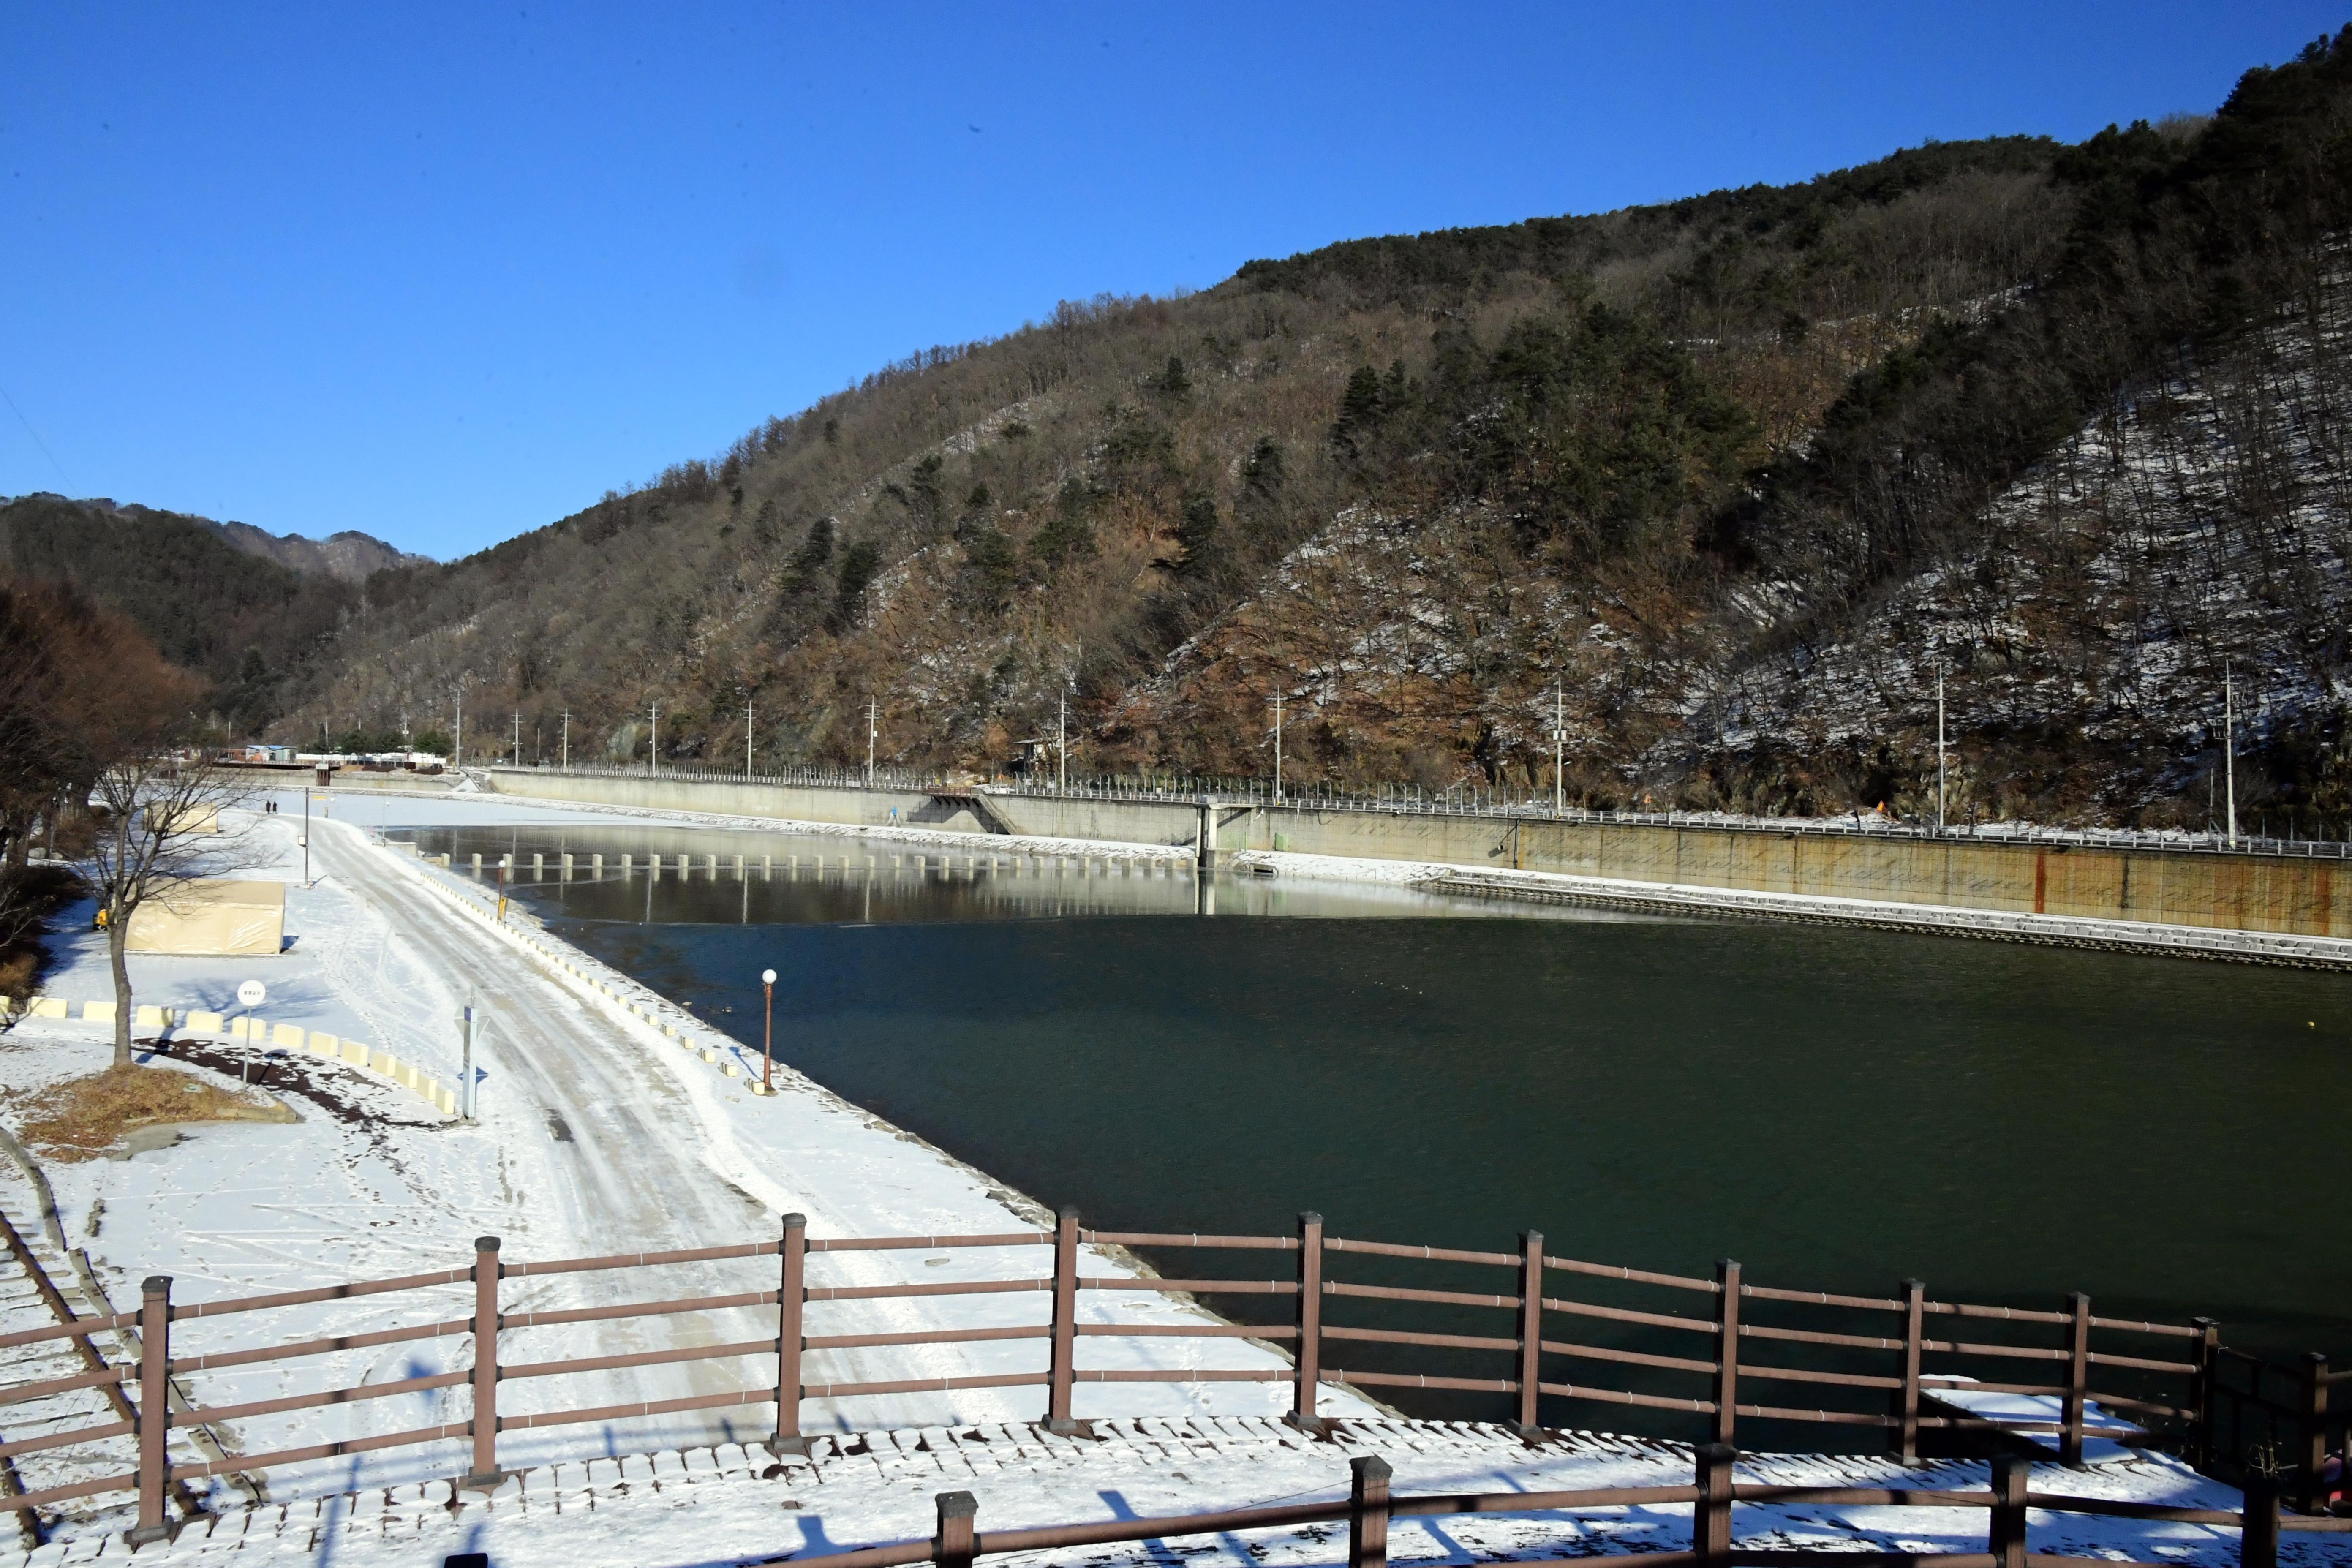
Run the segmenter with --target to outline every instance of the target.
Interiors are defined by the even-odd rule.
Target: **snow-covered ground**
[[[930,1538],[940,1491],[973,1493],[981,1531],[1176,1515],[1345,1498],[1351,1456],[1375,1453],[1392,1465],[1394,1496],[1689,1485],[1693,1457],[1685,1446],[1580,1433],[1532,1447],[1499,1426],[1370,1420],[1346,1424],[1324,1442],[1259,1417],[1100,1421],[1089,1437],[1054,1437],[1021,1424],[915,1428],[820,1441],[810,1457],[776,1463],[762,1450],[732,1445],[647,1456],[580,1458],[514,1478],[488,1498],[436,1481],[230,1512],[139,1557],[160,1565],[288,1557],[352,1564],[432,1564],[457,1552],[483,1552],[498,1568],[749,1563]],[[1397,1519],[1388,1546],[1395,1561],[1450,1564],[1689,1550],[1688,1504]],[[1988,1513],[1972,1509],[1741,1506],[1733,1512],[1740,1547],[1982,1552]],[[1345,1523],[1180,1537],[1024,1554],[1025,1561],[1162,1568],[1184,1561],[1235,1568],[1338,1563],[1346,1554]],[[2235,1530],[2034,1512],[2028,1544],[2034,1552],[2223,1566],[2239,1560]],[[1944,1462],[1914,1468],[1853,1457],[1747,1456],[1738,1468],[1740,1484],[1984,1490],[1984,1465]],[[2037,1466],[2035,1492],[2233,1510],[2237,1495],[2168,1459],[2116,1461],[2082,1472]],[[2285,1535],[2279,1550],[2283,1564],[2338,1564],[2352,1559],[2346,1536]],[[30,1552],[27,1566],[89,1562],[121,1544],[84,1541]]]
[[[272,1081],[299,1121],[192,1127],[178,1145],[125,1159],[49,1164],[66,1237],[117,1309],[131,1304],[142,1276],[169,1273],[179,1303],[468,1264],[475,1235],[500,1235],[509,1262],[772,1238],[782,1212],[806,1213],[812,1237],[997,1233],[1041,1227],[1043,1206],[792,1072],[766,1100],[659,1032],[660,1024],[736,1050],[706,1024],[521,920],[507,930],[454,909],[480,890],[373,837],[395,826],[612,818],[495,797],[342,800],[312,830],[314,886],[289,888],[289,952],[274,960],[134,959],[140,1000],[215,1001],[257,973],[271,984],[270,1012],[363,1037],[454,1079],[457,1008],[471,994],[487,1011],[480,1121],[447,1122],[360,1069],[321,1060],[279,1063]],[[1532,1449],[1499,1428],[1392,1422],[1348,1389],[1324,1390],[1340,1440],[1318,1443],[1279,1425],[1285,1383],[1079,1384],[1075,1413],[1097,1421],[1092,1438],[1042,1436],[1043,1389],[966,1390],[807,1402],[801,1416],[815,1452],[777,1463],[753,1445],[769,1428],[764,1406],[503,1433],[500,1463],[524,1472],[487,1498],[449,1486],[471,1466],[457,1439],[300,1466],[211,1486],[208,1519],[141,1560],[169,1563],[231,1551],[409,1564],[482,1550],[498,1564],[743,1563],[929,1535],[935,1492],[974,1490],[984,1529],[1188,1512],[1341,1494],[1351,1452],[1378,1452],[1396,1466],[1399,1493],[1683,1483],[1691,1458],[1681,1446],[1582,1435]],[[1391,1549],[1402,1560],[1452,1562],[1673,1550],[1688,1542],[1686,1507],[1400,1521]],[[458,1372],[473,1362],[464,1332],[184,1376],[198,1407]],[[181,1324],[175,1356],[464,1318],[471,1288],[458,1285]],[[508,1329],[501,1361],[543,1363],[772,1336],[772,1308]],[[501,1306],[513,1315],[774,1287],[772,1258],[508,1280]],[[756,1388],[773,1378],[773,1361],[758,1356],[503,1383],[502,1415]],[[1743,1542],[1775,1546],[1856,1539],[1899,1550],[1980,1550],[1981,1513],[1843,1509],[1741,1510]],[[468,1394],[450,1386],[320,1411],[252,1415],[209,1426],[232,1455],[464,1419]],[[806,1383],[954,1378],[1041,1367],[1042,1342],[875,1347],[810,1352]],[[990,1282],[1048,1273],[1043,1247],[813,1255],[812,1285]],[[1038,1324],[1048,1298],[1023,1293],[812,1304],[810,1334]],[[2221,1564],[2236,1559],[2233,1531],[2037,1515],[2035,1550]],[[1331,1563],[1345,1530],[1317,1527],[1059,1553],[1087,1563]],[[2230,1508],[2236,1496],[2167,1460],[2118,1454],[2084,1473],[2044,1472],[2035,1489]],[[94,1068],[106,1058],[102,1027],[36,1018],[0,1037],[0,1079],[16,1090]],[[1284,1369],[1279,1352],[1243,1339],[1085,1340],[1081,1367]],[[1745,1477],[1796,1484],[1982,1486],[1983,1468],[1799,1457],[1748,1459]],[[121,1551],[120,1500],[76,1514],[28,1563],[79,1562]],[[1082,1321],[1199,1325],[1201,1309],[1150,1292],[1082,1293]],[[52,993],[103,994],[94,940],[68,931]],[[271,874],[300,881],[296,813],[260,823]],[[2343,1537],[2288,1537],[2287,1562],[2352,1562]],[[1135,1276],[1134,1259],[1089,1247],[1083,1273]],[[0,1178],[0,1205],[24,1219],[30,1189]],[[1234,1267],[1221,1255],[1215,1273],[1281,1275],[1280,1258]]]
[[[812,1237],[1000,1233],[1040,1228],[1044,1207],[786,1069],[768,1100],[592,994],[520,943],[449,908],[474,890],[346,821],[318,821],[311,835],[316,886],[289,889],[289,952],[275,960],[134,959],[133,984],[142,1001],[215,1001],[257,973],[271,986],[270,1011],[365,1038],[455,1079],[457,1007],[471,994],[490,1019],[476,1047],[484,1077],[478,1125],[451,1123],[390,1099],[352,1116],[289,1092],[299,1123],[194,1127],[179,1145],[124,1160],[50,1164],[68,1245],[83,1247],[116,1309],[134,1303],[142,1277],[168,1273],[179,1303],[468,1265],[476,1235],[500,1235],[507,1262],[772,1239],[782,1212],[806,1213]],[[471,1364],[466,1336],[452,1335],[190,1375],[195,1404],[205,1406],[445,1373]],[[195,1322],[180,1331],[175,1355],[463,1318],[469,1290],[461,1285]],[[501,1359],[538,1363],[773,1337],[772,1308],[509,1330]],[[509,1280],[502,1300],[508,1314],[774,1288],[772,1258]],[[772,1384],[773,1359],[752,1357],[514,1383],[502,1388],[501,1415],[671,1398]],[[327,1410],[251,1416],[215,1426],[229,1449],[245,1454],[463,1419],[469,1396],[453,1386]],[[499,1458],[515,1464],[754,1437],[768,1428],[766,1409],[737,1410],[507,1433]],[[1034,1419],[1043,1413],[1043,1389],[1017,1388],[810,1401],[801,1417],[809,1432]],[[967,1377],[1042,1368],[1044,1343],[1032,1340],[946,1347],[883,1347],[810,1352],[807,1384]],[[814,1304],[811,1335],[1042,1323],[1049,1298],[1029,1293]],[[813,1256],[812,1285],[978,1282],[1049,1274],[1046,1248]],[[1079,1384],[1076,1415],[1270,1415],[1287,1405],[1282,1383]],[[466,1468],[461,1443],[446,1442],[271,1471],[267,1487],[278,1500],[444,1478]],[[109,1045],[102,1026],[33,1018],[0,1042],[7,1085],[26,1089],[102,1066]],[[1080,1367],[1284,1369],[1276,1352],[1234,1339],[1085,1340]],[[534,929],[530,939],[648,1015],[709,1042],[705,1023]],[[1082,1294],[1081,1321],[1164,1324],[1205,1321],[1200,1309],[1146,1291]],[[95,940],[69,933],[51,993],[100,994]],[[411,820],[548,818],[495,800],[400,803]],[[259,824],[276,874],[300,877],[296,814]],[[362,1102],[368,1080],[358,1069],[304,1062]],[[1136,1275],[1132,1258],[1088,1247],[1084,1273]],[[1374,1406],[1336,1389],[1326,1408],[1367,1415]]]

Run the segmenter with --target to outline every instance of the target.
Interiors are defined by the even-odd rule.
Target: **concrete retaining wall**
[[[1801,834],[1703,826],[1534,821],[1489,816],[1320,810],[1290,805],[1218,807],[1217,847],[1539,871],[1633,882],[2344,939],[2352,937],[2352,861],[2282,856]],[[903,825],[985,832],[970,810],[926,795],[736,781],[562,775],[523,769],[501,778],[517,794],[583,802],[869,826]],[[1194,847],[1200,835],[1200,809],[1191,805],[988,795],[982,807],[1020,834],[1122,843]]]

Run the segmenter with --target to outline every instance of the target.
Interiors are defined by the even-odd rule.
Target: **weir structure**
[[[661,775],[577,769],[492,769],[488,775],[499,792],[580,804],[883,829],[905,827],[1153,846],[1183,851],[1204,868],[1249,853],[1339,857],[1460,868],[1456,890],[1613,905],[1702,910],[2331,967],[2352,964],[2352,844],[2244,839],[2237,849],[2155,834],[1908,829],[1834,819],[1738,821],[1555,810],[1545,805],[1363,796],[1254,797],[1091,786],[1063,792],[883,777],[874,786],[814,772],[754,776],[677,770]],[[1511,874],[1533,872],[1559,879],[1550,885]]]
[[[0,1405],[97,1387],[128,1409],[121,1419],[0,1443],[0,1460],[75,1449],[87,1461],[127,1437],[126,1468],[0,1499],[0,1510],[37,1510],[117,1491],[136,1495],[138,1539],[171,1532],[167,1500],[182,1484],[417,1445],[465,1443],[465,1487],[495,1488],[504,1477],[500,1434],[729,1408],[766,1407],[774,1454],[805,1453],[802,1404],[884,1394],[1021,1387],[1037,1392],[1045,1431],[1085,1433],[1073,1402],[1079,1385],[1253,1382],[1287,1384],[1292,1425],[1326,1435],[1323,1389],[1436,1390],[1475,1398],[1536,1444],[1580,1406],[1675,1413],[1702,1441],[1698,1490],[1649,1498],[1728,1508],[1729,1458],[1746,1423],[1876,1431],[1890,1455],[2042,1456],[2079,1468],[2091,1444],[2164,1448],[2231,1484],[2250,1485],[2249,1562],[2276,1516],[2273,1482],[2297,1514],[2280,1529],[2352,1529],[2324,1517],[2347,1418],[2329,1393],[2345,1377],[2318,1355],[2284,1370],[2223,1346],[2212,1319],[2174,1323],[2102,1316],[2077,1292],[2053,1310],[1934,1300],[1916,1279],[1880,1298],[1762,1285],[1728,1259],[1700,1278],[1562,1258],[1530,1230],[1507,1252],[1407,1245],[1331,1236],[1311,1212],[1290,1236],[1095,1231],[1066,1208],[1051,1228],[981,1235],[810,1238],[802,1215],[786,1215],[773,1240],[561,1260],[512,1259],[492,1236],[439,1269],[220,1300],[174,1301],[170,1278],[149,1278],[138,1310],[0,1335],[0,1350],[136,1328],[136,1362],[0,1389]],[[309,1388],[275,1371],[267,1399],[219,1398],[224,1373],[358,1348],[437,1340],[471,1342],[470,1365],[353,1386]],[[594,1272],[651,1279],[680,1265],[740,1265],[741,1289],[578,1308],[524,1310],[509,1282]],[[967,1281],[838,1285],[810,1266],[829,1256],[966,1249],[1038,1257],[1043,1271]],[[722,1314],[744,1338],[599,1355],[530,1360],[532,1331],[561,1324],[637,1322],[683,1313]],[[326,1409],[350,1412],[349,1436],[227,1458],[171,1461],[172,1429]],[[1033,1345],[971,1376],[833,1382],[809,1358],[858,1347]],[[1286,1322],[1081,1322],[1082,1292],[1149,1291],[1225,1300],[1287,1299]],[[1088,1367],[1086,1345],[1169,1335],[1287,1348],[1288,1366]],[[1005,1296],[1038,1304],[1016,1322],[877,1331],[836,1303]],[[717,1363],[739,1367],[733,1387],[647,1402],[582,1403],[571,1389],[621,1369]],[[425,1312],[405,1326],[300,1339],[248,1317],[360,1298],[412,1293]],[[1087,1248],[1141,1248],[1167,1258],[1234,1253],[1276,1262],[1255,1277],[1086,1273]],[[372,1401],[461,1389],[470,1407],[463,1417],[391,1431],[367,1430]],[[843,1565],[960,1560],[901,1546],[843,1558]],[[2078,1502],[1958,1494],[1990,1507],[2076,1509]],[[1407,1310],[1434,1328],[1333,1321]],[[2083,1501],[2077,1510],[2188,1520],[2189,1513],[2127,1513],[2145,1505]],[[1764,1403],[1754,1385],[1796,1389],[1815,1405]],[[1513,1508],[1603,1506],[1599,1495],[1550,1504],[1512,1493]],[[554,1409],[515,1398],[533,1384],[563,1390]],[[174,1379],[189,1386],[192,1407],[166,1408]],[[584,1435],[588,1449],[606,1453],[610,1431]],[[1460,1500],[1427,1500],[1426,1511],[1453,1511]],[[1150,1534],[1225,1528],[1196,1521]],[[971,1552],[1020,1550],[1006,1539]]]

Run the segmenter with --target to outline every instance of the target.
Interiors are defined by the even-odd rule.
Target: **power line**
[[[26,418],[4,388],[0,388],[0,401],[5,401],[37,447],[50,462],[69,492],[74,489],[73,483]]]

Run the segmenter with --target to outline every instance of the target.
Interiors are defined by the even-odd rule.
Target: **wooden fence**
[[[2171,1568],[2175,1563],[2130,1564],[2131,1560],[2028,1553],[2028,1511],[2214,1525],[2242,1531],[2241,1568],[2275,1568],[2279,1534],[2284,1531],[2352,1532],[2352,1520],[2282,1518],[2274,1483],[2250,1488],[2243,1510],[2200,1510],[2030,1491],[2030,1461],[2015,1458],[1996,1459],[1987,1491],[1740,1485],[1735,1479],[1736,1449],[1709,1443],[1696,1448],[1694,1484],[1533,1492],[1394,1496],[1391,1467],[1374,1455],[1353,1458],[1349,1499],[981,1533],[974,1494],[960,1491],[936,1494],[937,1532],[929,1539],[795,1559],[824,1568],[894,1568],[921,1563],[967,1568],[980,1556],[1346,1521],[1349,1527],[1349,1568],[1386,1568],[1389,1525],[1394,1518],[1488,1513],[1519,1514],[1685,1504],[1693,1508],[1691,1550],[1636,1553],[1643,1568],[1810,1568],[1825,1557],[1843,1568]],[[1925,1553],[1854,1552],[1844,1546],[1741,1550],[1732,1531],[1735,1504],[1784,1507],[1912,1507],[1986,1510],[1989,1552]]]
[[[0,1349],[135,1327],[139,1362],[0,1389],[0,1408],[73,1389],[136,1390],[130,1414],[113,1421],[0,1443],[0,1459],[128,1437],[137,1456],[131,1469],[0,1500],[5,1509],[42,1509],[112,1491],[137,1492],[140,1534],[163,1533],[166,1498],[179,1482],[454,1439],[471,1442],[471,1486],[500,1479],[499,1433],[742,1406],[771,1406],[774,1452],[806,1451],[799,1422],[803,1401],[976,1389],[1037,1388],[1049,1430],[1072,1431],[1076,1384],[1248,1381],[1289,1384],[1292,1422],[1321,1430],[1320,1389],[1440,1390],[1490,1398],[1529,1438],[1540,1437],[1539,1399],[1671,1411],[1699,1417],[1709,1442],[1733,1445],[1743,1419],[1882,1430],[1890,1453],[1912,1459],[1927,1437],[1991,1443],[2053,1438],[2061,1459],[2080,1465],[2086,1440],[2173,1447],[2207,1465],[2236,1458],[2214,1416],[2244,1396],[2221,1391],[2221,1369],[2237,1366],[2210,1319],[2179,1325],[2098,1316],[2080,1293],[2053,1311],[1933,1300],[1917,1280],[1882,1299],[1754,1284],[1730,1261],[1701,1279],[1554,1257],[1533,1231],[1510,1253],[1410,1246],[1326,1236],[1320,1215],[1305,1214],[1292,1237],[1088,1231],[1066,1209],[1053,1229],[974,1236],[809,1238],[803,1218],[788,1215],[775,1241],[540,1262],[503,1260],[497,1237],[479,1238],[472,1262],[423,1273],[215,1301],[173,1303],[169,1279],[148,1279],[139,1310],[0,1335]],[[169,1379],[363,1348],[470,1335],[476,1350],[470,1368],[254,1401],[168,1410]],[[467,1418],[220,1459],[173,1464],[165,1452],[170,1430],[460,1387],[472,1390]],[[739,1342],[532,1363],[500,1354],[501,1331],[760,1308],[774,1310],[773,1331]],[[440,1287],[471,1287],[464,1314],[380,1330],[205,1352],[188,1342],[214,1321]],[[730,1260],[771,1260],[751,1290],[548,1310],[502,1308],[501,1281],[592,1272],[642,1271]],[[500,1411],[501,1386],[554,1377],[572,1388],[603,1372],[707,1361],[751,1362],[773,1373],[722,1393],[530,1412]],[[809,1382],[803,1360],[811,1352],[1041,1341],[1041,1365],[974,1376],[842,1383]],[[1043,1322],[988,1327],[809,1333],[805,1315],[819,1304],[1029,1292],[1048,1297]],[[1040,1248],[1051,1268],[1038,1276],[938,1283],[809,1284],[810,1254]],[[1108,1368],[1080,1365],[1081,1341],[1170,1337],[1243,1339],[1289,1346],[1295,1364],[1272,1368]],[[1145,1291],[1234,1300],[1287,1298],[1288,1322],[1080,1323],[1079,1291]],[[1273,1278],[1082,1275],[1082,1244],[1189,1257],[1204,1253],[1289,1254]],[[1353,1302],[1373,1311],[1450,1315],[1436,1331],[1332,1321]],[[1974,1414],[1958,1402],[1980,1394],[2048,1401],[2043,1419]],[[2292,1496],[2309,1510],[2322,1447],[2305,1442],[2284,1468]],[[1696,1311],[1620,1304],[1627,1291],[1696,1302]],[[1801,1389],[1816,1404],[1766,1403],[1748,1388]],[[2127,1413],[2132,1426],[2099,1426],[2091,1405]],[[1463,1360],[1491,1357],[1497,1375],[1467,1375]],[[1451,1332],[1484,1316],[1496,1332]]]

